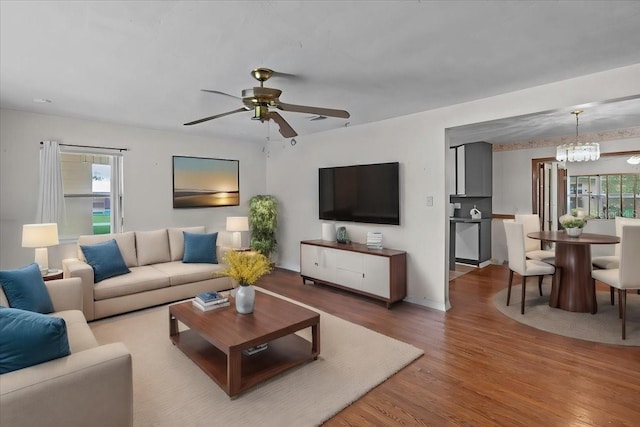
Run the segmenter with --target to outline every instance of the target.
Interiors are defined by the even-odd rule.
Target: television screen
[[[399,162],[391,163],[345,166],[319,169],[319,218],[326,220],[347,221],[369,223],[400,225],[399,200]]]

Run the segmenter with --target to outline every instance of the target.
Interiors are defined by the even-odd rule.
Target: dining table
[[[580,312],[597,313],[597,302],[595,288],[595,282],[592,278],[591,249],[591,244],[615,244],[620,242],[620,238],[612,235],[589,233],[583,233],[578,236],[570,236],[562,229],[561,231],[541,231],[528,233],[527,237],[547,242],[555,242],[555,264],[558,276],[552,286],[549,302],[551,307],[573,312]]]

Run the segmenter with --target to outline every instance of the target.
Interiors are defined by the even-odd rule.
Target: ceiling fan
[[[269,110],[270,107],[285,111],[312,114],[318,116],[323,116],[343,118],[350,118],[349,112],[343,110],[306,106],[283,103],[278,99],[282,92],[278,89],[264,87],[264,82],[269,79],[272,75],[276,74],[273,70],[265,68],[256,68],[250,73],[254,78],[260,82],[260,86],[242,90],[242,98],[222,92],[213,90],[202,89],[203,92],[214,93],[240,99],[244,105],[240,108],[223,113],[190,122],[183,124],[186,126],[194,125],[233,114],[246,111],[253,111],[253,115],[252,120],[259,120],[262,122],[272,120],[278,124],[281,135],[286,138],[291,138],[298,135],[296,132],[282,116],[278,112]]]

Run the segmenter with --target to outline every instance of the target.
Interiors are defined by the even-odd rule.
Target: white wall
[[[543,148],[493,152],[493,212],[501,214],[530,213],[532,209],[531,202],[532,198],[531,181],[531,159],[536,158],[555,157],[556,152],[555,147],[541,147]],[[572,175],[606,173],[616,172],[621,173],[637,173],[640,169],[640,165],[633,166],[626,164],[626,159],[601,157],[597,162],[567,163],[568,173]],[[640,138],[628,138],[630,139],[600,142],[601,153],[608,153],[622,151],[640,150]]]
[[[499,214],[532,213],[531,162],[532,158],[542,158],[555,157],[555,147],[542,147],[542,148],[495,152],[493,154],[493,212]],[[626,164],[626,157],[602,157],[595,162],[567,163],[568,175],[616,173],[640,173],[640,166]],[[492,223],[492,261],[499,264],[507,259],[506,240],[502,221],[495,219]],[[601,153],[640,150],[640,137],[621,140],[606,141],[600,143]],[[613,252],[611,245],[594,246],[592,251],[594,255],[605,255]],[[602,232],[606,233],[615,234],[615,228],[612,223],[606,225]]]
[[[538,112],[596,101],[602,101],[640,93],[640,64],[523,90],[476,101],[366,125],[338,129],[330,132],[298,137],[296,146],[275,142],[269,145],[270,156],[267,162],[268,191],[279,198],[282,208],[281,228],[279,234],[280,264],[291,269],[299,269],[299,241],[311,238],[321,238],[321,225],[317,210],[317,167],[386,161],[399,161],[401,165],[401,225],[381,227],[359,224],[345,224],[353,240],[362,243],[367,230],[376,229],[383,232],[384,246],[408,251],[408,301],[444,310],[449,307],[447,274],[448,234],[448,194],[445,183],[447,174],[445,129],[467,124]],[[524,170],[503,168],[503,173],[523,174],[522,182],[529,178],[530,163]],[[434,196],[434,207],[427,207],[426,196]]]
[[[219,236],[223,242],[230,236],[224,231],[226,216],[247,215],[248,201],[253,195],[265,193],[265,157],[262,144],[215,140],[177,133],[110,124],[101,122],[21,112],[4,109],[0,111],[0,268],[16,268],[34,260],[33,249],[21,248],[21,226],[33,222],[36,216],[38,183],[39,141],[52,140],[67,144],[129,148],[124,156],[125,214],[124,230],[149,230],[174,226],[206,225],[208,231],[222,231]],[[172,155],[235,159],[240,160],[240,206],[190,209],[172,209]],[[75,244],[50,248],[49,265],[60,269],[62,258],[73,254]],[[243,244],[248,244],[248,236],[244,236]]]

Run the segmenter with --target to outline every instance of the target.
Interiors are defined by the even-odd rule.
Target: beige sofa
[[[87,321],[192,297],[201,292],[226,290],[233,288],[231,278],[214,274],[225,267],[223,264],[183,263],[184,247],[183,232],[205,233],[205,226],[197,227],[174,228],[146,231],[127,232],[114,234],[80,236],[78,240],[78,258],[63,259],[64,278],[78,277],[82,280],[83,292],[83,311]],[[131,272],[94,283],[93,268],[86,262],[80,246],[103,242],[111,239],[115,239],[125,262]],[[217,246],[217,258],[219,262],[229,248]]]
[[[82,286],[80,278],[53,280],[45,283],[55,311],[49,315],[65,319],[71,355],[0,375],[0,426],[131,426],[133,421],[132,358],[123,343],[98,344],[82,313]],[[0,305],[8,306],[4,293],[0,287]]]

